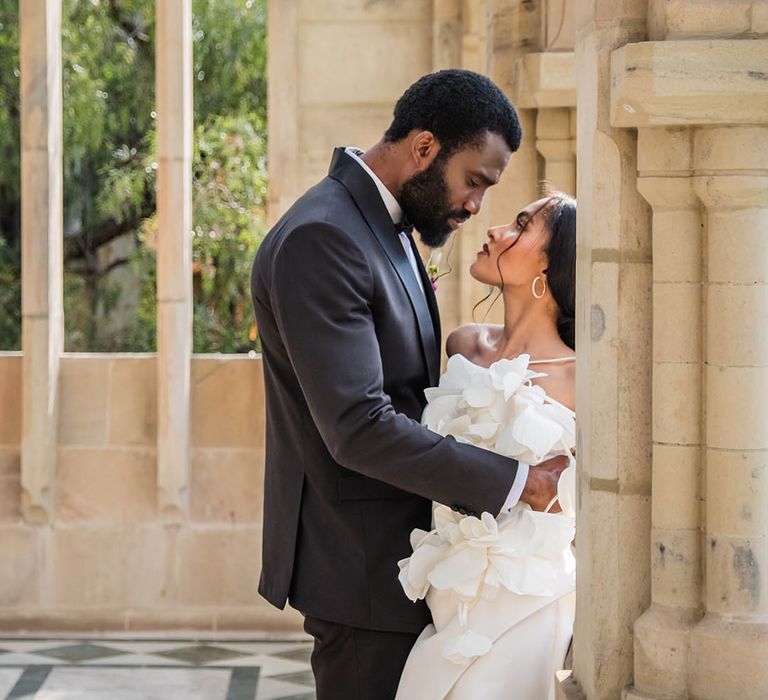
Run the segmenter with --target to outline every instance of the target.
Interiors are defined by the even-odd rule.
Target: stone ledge
[[[86,610],[79,608],[31,608],[26,610],[8,607],[0,607],[0,632],[4,635],[53,635],[57,634],[104,635],[129,632],[133,634],[172,633],[183,632],[199,634],[247,633],[251,635],[286,634],[296,634],[302,630],[303,618],[299,613],[289,608],[281,611],[264,602],[257,605],[233,607],[188,607],[171,609],[97,608]]]
[[[615,127],[633,127],[730,124],[768,124],[768,40],[698,40],[631,43],[611,53],[611,124]]]
[[[657,698],[643,694],[636,690],[634,686],[630,686],[623,691],[621,698],[621,700],[657,700]]]
[[[576,67],[575,54],[571,52],[549,52],[545,53],[528,53],[519,60],[516,73],[516,81],[513,98],[516,108],[576,107]]]

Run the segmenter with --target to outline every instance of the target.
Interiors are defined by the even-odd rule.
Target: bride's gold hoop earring
[[[531,286],[532,294],[534,298],[539,299],[543,298],[547,291],[547,287],[546,280],[541,277],[542,276],[537,276],[533,281]],[[540,294],[537,294],[536,289],[536,284],[540,279],[543,285],[543,288]]]

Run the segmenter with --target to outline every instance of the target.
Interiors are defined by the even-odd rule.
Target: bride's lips
[[[490,251],[488,245],[486,244],[488,243],[484,244],[482,250],[478,251],[477,255],[490,255]]]

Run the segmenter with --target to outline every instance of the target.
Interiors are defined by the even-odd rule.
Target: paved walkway
[[[309,661],[311,643],[304,641],[265,641],[221,640],[201,642],[166,639],[151,640],[107,639],[41,639],[25,638],[0,638],[0,700],[315,700]]]

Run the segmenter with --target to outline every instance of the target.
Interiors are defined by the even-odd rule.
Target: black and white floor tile
[[[311,641],[214,641],[98,639],[0,639],[0,700],[315,700],[314,685],[309,662]]]

